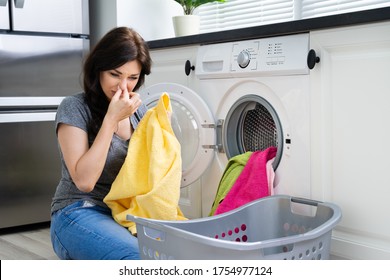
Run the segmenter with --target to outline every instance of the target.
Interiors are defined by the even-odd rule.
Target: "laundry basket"
[[[206,259],[265,259],[269,260],[276,259],[292,260],[311,259],[328,259],[329,255],[332,230],[341,219],[341,209],[334,204],[282,195],[276,195],[256,200],[232,211],[215,216],[183,221],[165,221],[148,219],[127,215],[128,220],[136,222],[141,259],[191,259],[195,260]]]

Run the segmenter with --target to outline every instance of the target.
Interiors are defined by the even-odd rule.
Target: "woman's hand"
[[[124,80],[118,87],[117,91],[112,98],[110,102],[108,110],[106,116],[111,119],[117,123],[124,119],[128,118],[135,113],[137,109],[138,109],[142,102],[138,93],[134,92],[128,92],[126,84],[126,80]]]

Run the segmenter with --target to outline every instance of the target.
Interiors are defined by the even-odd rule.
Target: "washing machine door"
[[[171,119],[172,127],[177,138],[181,145],[182,167],[182,182],[181,187],[186,187],[198,179],[208,167],[212,160],[215,154],[214,148],[216,141],[215,123],[213,115],[205,102],[196,92],[182,85],[173,83],[161,83],[147,87],[139,92],[144,103],[149,108],[155,107],[162,93],[166,92],[170,97],[173,114]]]

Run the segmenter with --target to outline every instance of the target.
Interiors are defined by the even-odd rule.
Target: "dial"
[[[250,53],[246,50],[244,50],[240,52],[237,58],[237,62],[238,64],[241,68],[245,68],[249,65],[250,61]]]

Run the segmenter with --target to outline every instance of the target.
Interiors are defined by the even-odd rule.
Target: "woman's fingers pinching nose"
[[[134,92],[130,92],[129,94],[131,99],[132,98],[134,97],[136,99],[140,99],[140,95],[138,93]]]

